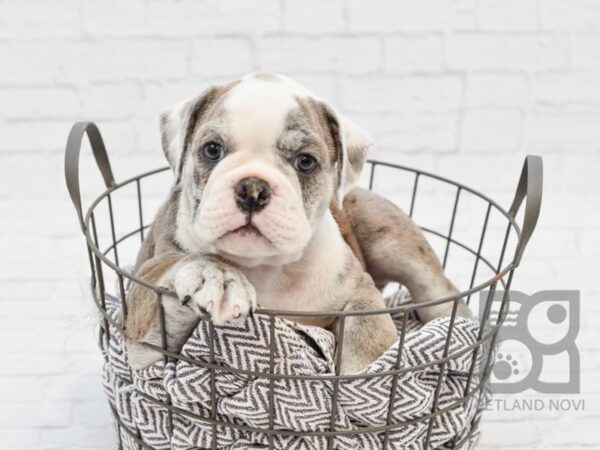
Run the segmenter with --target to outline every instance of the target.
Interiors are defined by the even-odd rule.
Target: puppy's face
[[[312,96],[306,89],[282,76],[259,74],[248,76],[227,85],[213,87],[198,97],[179,105],[161,117],[163,147],[175,173],[179,194],[177,239],[186,249],[211,251],[252,264],[273,260],[279,263],[298,259],[318,227],[332,200],[340,197],[350,186],[360,171],[370,140],[362,131],[341,119],[329,106]]]

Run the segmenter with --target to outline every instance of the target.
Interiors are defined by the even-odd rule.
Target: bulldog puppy
[[[215,325],[246,318],[257,306],[292,311],[358,311],[384,308],[383,298],[373,279],[381,286],[392,280],[406,284],[416,302],[444,297],[458,292],[444,276],[440,263],[415,224],[394,205],[371,192],[353,188],[372,142],[367,134],[295,82],[279,75],[251,74],[228,84],[212,87],[199,96],[182,103],[161,116],[162,145],[175,177],[168,200],[163,204],[138,255],[135,274],[146,283],[166,287],[177,293],[177,298],[162,296],[168,350],[178,352],[204,312],[209,314]],[[161,347],[161,320],[156,293],[137,283],[126,297],[128,312],[126,323],[129,361],[133,368],[143,368],[160,359],[163,355],[138,343],[143,341]],[[396,340],[397,332],[389,314],[346,317],[341,373],[358,372],[380,356]],[[301,323],[324,327],[341,336],[337,318],[289,317]],[[447,304],[418,311],[424,321],[450,313],[452,306]],[[464,304],[459,304],[459,314],[469,314]]]

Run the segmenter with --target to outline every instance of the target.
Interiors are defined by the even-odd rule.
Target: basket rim
[[[493,285],[500,281],[502,285],[506,286],[505,276],[518,266],[516,254],[512,261],[502,266],[508,238],[511,230],[515,232],[517,237],[517,243],[521,240],[522,232],[513,215],[488,196],[463,184],[450,179],[427,171],[393,163],[373,159],[369,159],[365,162],[371,165],[371,176],[376,166],[388,167],[414,173],[416,177],[426,177],[437,180],[474,195],[488,204],[488,216],[492,207],[509,221],[499,263],[496,268],[485,258],[466,245],[452,238],[434,230],[419,226],[424,231],[438,236],[468,251],[474,255],[496,274],[483,282],[468,289],[462,290],[456,294],[420,302],[400,306],[358,311],[341,311],[337,310],[323,311],[306,311],[284,310],[258,307],[255,312],[271,316],[323,317],[336,317],[377,315],[409,311],[460,300]],[[95,225],[93,215],[95,209],[104,199],[108,199],[111,208],[111,194],[123,187],[147,177],[170,170],[169,165],[144,172],[120,182],[115,182],[95,198],[87,209],[84,220],[85,227],[83,231],[89,250],[119,276],[150,289],[160,295],[164,295],[176,298],[176,293],[166,288],[148,283],[116,264],[107,257],[107,253],[122,241],[151,226],[151,223],[128,233],[122,236],[104,251],[97,246],[92,235]]]

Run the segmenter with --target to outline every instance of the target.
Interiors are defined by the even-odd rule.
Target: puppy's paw
[[[194,260],[183,262],[176,269],[173,280],[173,287],[182,303],[194,309],[200,313],[209,313],[215,325],[221,325],[229,321],[244,319],[256,309],[256,293],[254,288],[248,281],[243,273],[237,269],[215,260],[199,258]]]

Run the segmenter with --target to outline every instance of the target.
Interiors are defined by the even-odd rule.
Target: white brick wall
[[[108,413],[99,382],[100,359],[93,337],[94,310],[80,283],[87,269],[83,242],[64,186],[62,160],[64,143],[72,121],[87,119],[97,121],[103,131],[118,180],[162,164],[156,116],[164,109],[215,81],[256,70],[277,70],[299,80],[370,130],[378,142],[377,157],[435,171],[482,190],[508,206],[525,153],[542,153],[546,163],[546,184],[542,218],[513,287],[529,292],[550,289],[582,289],[582,395],[586,400],[586,412],[516,414],[494,410],[485,416],[482,448],[594,448],[600,445],[597,422],[600,417],[600,394],[596,382],[600,361],[598,288],[600,165],[600,3],[593,0],[335,0],[327,1],[257,0],[207,1],[185,0],[0,0],[0,207],[3,212],[0,227],[0,448],[109,448],[113,443]],[[83,159],[83,193],[89,198],[101,189],[87,154]]]

